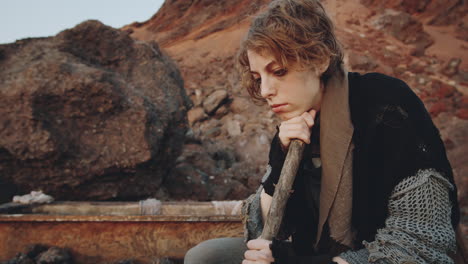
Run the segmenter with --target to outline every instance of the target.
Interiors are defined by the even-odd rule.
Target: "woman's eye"
[[[283,68],[284,69],[275,70],[274,73],[275,76],[284,76],[287,72],[287,70]]]

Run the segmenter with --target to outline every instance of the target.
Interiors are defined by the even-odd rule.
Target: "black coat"
[[[371,73],[363,75],[356,73],[349,73],[349,99],[351,118],[354,128],[353,141],[354,145],[353,162],[353,195],[352,224],[356,233],[355,248],[362,248],[362,240],[373,241],[378,228],[383,228],[388,214],[388,200],[393,189],[402,179],[416,174],[417,170],[431,168],[438,171],[443,175],[455,186],[451,167],[447,158],[445,148],[438,131],[421,101],[411,89],[401,80],[377,73]],[[294,185],[295,190],[287,205],[282,238],[293,235],[293,243],[298,254],[309,252],[314,242],[316,229],[313,224],[318,216],[311,210],[305,210],[307,202],[306,195],[313,186],[305,181],[304,174],[311,174],[307,169],[307,165],[310,161],[310,152],[306,150],[304,157]],[[284,160],[284,154],[281,150],[277,134],[272,141],[269,158],[272,169],[269,177],[263,183],[266,192],[272,195],[274,190],[273,183],[277,183]],[[455,228],[459,220],[459,209],[456,195],[457,191],[455,187],[450,193],[450,197],[453,204],[452,211],[452,223]]]

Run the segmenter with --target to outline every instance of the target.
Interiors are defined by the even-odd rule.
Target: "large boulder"
[[[128,34],[104,25],[97,21],[86,21],[51,38],[27,39],[0,46],[0,187],[4,189],[14,187],[16,193],[24,193],[40,189],[60,200],[69,199],[79,200],[92,199],[136,199],[149,196],[154,196],[169,173],[181,151],[188,125],[186,114],[191,103],[185,93],[181,76],[175,64],[161,52],[155,42],[145,43],[133,40]],[[0,190],[2,194],[8,190]]]
[[[434,43],[434,41],[430,35],[424,31],[422,23],[407,13],[398,11],[391,9],[386,9],[382,14],[378,15],[373,24],[380,30],[387,32],[397,39],[401,41],[406,44],[412,44],[420,51],[419,55],[423,54],[425,49]]]

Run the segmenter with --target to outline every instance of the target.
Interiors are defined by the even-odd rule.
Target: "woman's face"
[[[317,71],[310,69],[299,70],[282,68],[276,61],[274,57],[270,55],[262,55],[250,50],[247,53],[249,60],[251,72],[254,80],[259,83],[261,95],[267,102],[274,112],[283,120],[288,120],[312,109],[319,111],[323,93],[323,89]]]

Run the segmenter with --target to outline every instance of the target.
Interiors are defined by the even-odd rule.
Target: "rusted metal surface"
[[[52,215],[22,214],[16,215],[0,214],[0,261],[5,261],[12,258],[19,252],[23,252],[28,244],[41,244],[69,248],[77,263],[89,264],[112,263],[119,260],[132,258],[143,263],[152,263],[156,259],[163,257],[182,258],[187,250],[203,240],[219,237],[240,237],[243,233],[240,216],[236,215],[97,215]],[[191,204],[190,207],[197,208],[197,204]],[[184,207],[179,203],[173,209],[178,207]],[[198,204],[203,208],[206,204]]]

